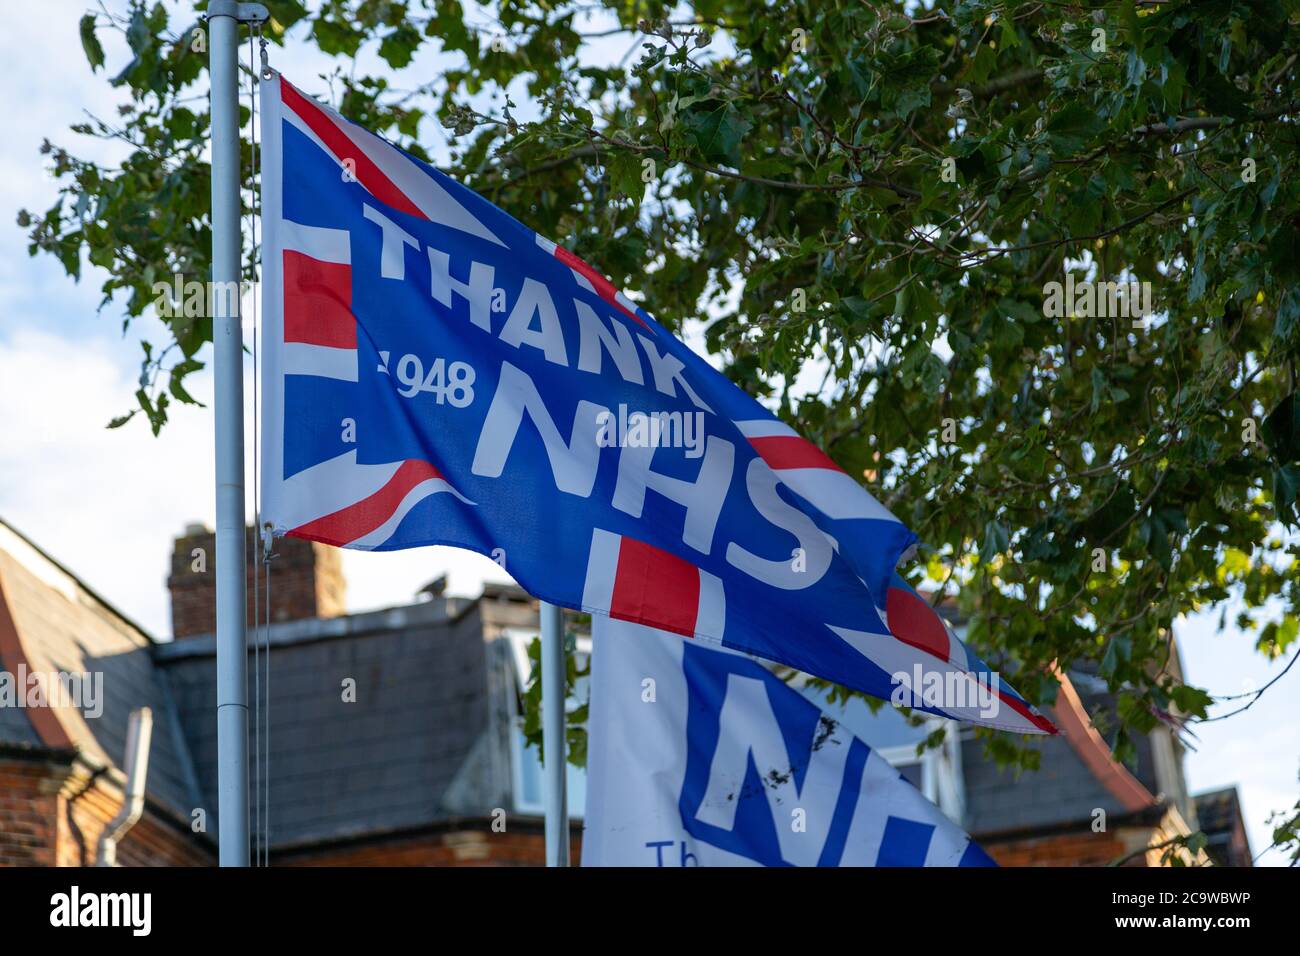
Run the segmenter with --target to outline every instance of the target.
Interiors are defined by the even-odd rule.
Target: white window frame
[[[938,729],[945,730],[945,737],[939,747],[928,749],[918,756],[915,745],[903,745],[877,749],[877,753],[896,768],[921,765],[921,790],[924,796],[939,807],[942,812],[958,825],[963,825],[965,810],[964,780],[962,775],[960,734],[956,722],[940,718],[930,718],[924,729],[927,735]]]

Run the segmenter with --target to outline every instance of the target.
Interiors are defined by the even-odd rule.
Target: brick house
[[[408,605],[348,616],[337,551],[287,538],[277,542],[270,646],[270,703],[265,724],[249,731],[269,743],[269,775],[251,778],[269,794],[270,855],[275,865],[539,865],[543,860],[540,763],[520,730],[521,697],[531,669],[526,649],[537,628],[537,604],[516,587],[490,586],[474,600],[434,594]],[[210,531],[192,526],[174,545],[170,578],[174,641],[155,642],[39,548],[0,521],[0,673],[103,673],[102,714],[89,717],[76,707],[0,707],[0,865],[91,865],[101,836],[124,802],[127,725],[131,710],[149,707],[154,725],[142,816],[120,841],[116,858],[124,865],[214,864],[216,798],[215,657]],[[858,700],[841,709],[841,718],[1006,865],[1098,865],[1129,855],[1128,865],[1159,865],[1161,853],[1141,850],[1196,827],[1199,804],[1185,793],[1178,741],[1163,725],[1141,740],[1136,772],[1117,765],[1088,715],[1110,705],[1097,683],[1079,673],[1067,679],[1053,715],[1063,734],[1041,742],[1042,769],[1016,778],[982,758],[982,744],[952,724],[945,745],[918,758],[914,743],[937,725],[913,727],[887,706],[874,715]],[[1247,866],[1250,858],[1234,790],[1207,795],[1214,812],[1204,821],[1215,862]],[[570,803],[579,819],[585,796],[585,776],[570,767]],[[1093,832],[1098,809],[1106,812],[1106,832]],[[575,821],[573,855],[577,860],[581,823]]]

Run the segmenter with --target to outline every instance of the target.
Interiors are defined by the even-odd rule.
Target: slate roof
[[[272,846],[300,845],[427,824],[464,811],[489,814],[505,785],[499,773],[470,796],[450,791],[478,753],[489,751],[494,716],[490,705],[488,655],[480,603],[433,602],[349,617],[285,623],[271,628],[269,727],[263,728],[270,741],[270,822]],[[215,642],[209,637],[196,637],[157,647],[155,657],[172,684],[179,718],[190,743],[204,801],[212,820],[216,814]],[[355,700],[345,700],[344,681],[354,681]],[[250,688],[254,687],[254,662],[250,655]]]
[[[995,762],[983,758],[983,742],[977,739],[963,741],[962,765],[966,789],[967,828],[973,834],[980,835],[1045,826],[1066,821],[1088,820],[1094,808],[1104,808],[1108,815],[1123,814],[1124,808],[1093,776],[1063,736],[1035,737],[1024,742],[1041,753],[1038,771],[1027,771],[1017,777],[1012,770],[1000,768]]]
[[[18,708],[0,707],[0,745],[8,745],[23,748],[38,748],[41,744],[40,739],[23,711]]]
[[[88,716],[74,708],[59,708],[55,714],[71,745],[93,760],[122,770],[130,710],[146,705],[152,709],[154,722],[148,775],[149,795],[173,814],[187,819],[198,798],[196,780],[164,676],[155,669],[152,658],[153,640],[10,526],[0,521],[0,591],[18,637],[18,648],[10,647],[3,668],[14,674],[20,662],[8,658],[19,656],[27,671],[102,675],[102,716]],[[51,747],[55,743],[42,737],[28,709],[0,708],[0,743]]]
[[[1103,808],[1110,818],[1132,813],[1091,770],[1065,732],[1057,736],[1024,738],[1023,744],[1040,752],[1039,769],[1018,775],[983,757],[983,742],[973,738],[963,742],[963,767],[966,790],[967,827],[972,834],[981,835],[1043,827],[1061,823],[1090,822],[1094,809]],[[1114,711],[1114,697],[1095,688],[1100,685],[1086,673],[1072,672],[1071,677],[1087,716],[1104,730],[1109,722],[1106,715]],[[1153,795],[1159,793],[1150,738],[1139,734],[1132,737],[1137,759],[1134,767],[1126,769],[1134,780]],[[1052,710],[1058,726],[1062,723]]]

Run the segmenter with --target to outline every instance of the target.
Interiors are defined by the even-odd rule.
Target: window
[[[523,694],[530,680],[532,668],[527,649],[530,642],[538,637],[537,631],[511,630],[505,632],[504,637],[509,642],[511,665],[515,680],[516,693],[510,696],[511,706],[511,772],[515,812],[541,815],[544,811],[542,766],[538,748],[526,744],[522,728],[523,718],[520,706]],[[584,815],[586,791],[586,771],[569,764],[567,768],[567,798],[569,817],[579,819]],[[588,676],[578,678],[574,693],[566,702],[566,711],[571,712],[588,699]],[[580,667],[585,669],[590,659],[591,639],[581,635],[576,638],[576,651]]]

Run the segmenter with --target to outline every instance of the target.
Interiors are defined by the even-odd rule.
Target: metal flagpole
[[[541,625],[542,709],[544,761],[543,791],[545,815],[545,836],[547,867],[569,867],[569,836],[566,777],[567,751],[565,735],[566,663],[562,607],[541,601],[540,605]]]
[[[247,866],[249,862],[249,800],[244,451],[242,338],[239,293],[242,265],[237,51],[239,24],[267,20],[267,9],[260,4],[211,0],[207,11],[210,55],[212,284],[215,395],[216,507],[216,623],[219,857],[220,866]]]

